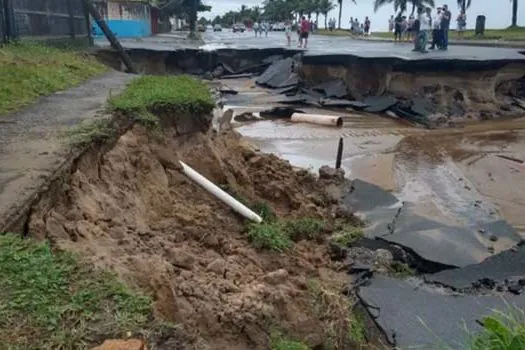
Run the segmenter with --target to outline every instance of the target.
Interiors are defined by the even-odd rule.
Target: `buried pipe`
[[[262,222],[262,218],[237,200],[214,184],[182,161],[179,161],[183,169],[184,174],[194,181],[206,190],[231,208],[238,213],[248,219],[257,223]]]
[[[342,117],[338,116],[326,115],[315,114],[297,113],[293,113],[291,117],[291,122],[298,122],[298,123],[302,122],[321,125],[341,127],[343,123]]]
[[[343,137],[340,137],[338,145],[337,153],[336,158],[336,163],[335,167],[336,169],[340,169],[342,161],[343,149]]]

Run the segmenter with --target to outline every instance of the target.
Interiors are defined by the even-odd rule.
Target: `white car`
[[[215,24],[214,28],[213,29],[214,32],[221,31],[222,31],[222,26],[219,24]]]
[[[206,27],[206,31],[213,31],[213,26],[211,25],[207,25]]]

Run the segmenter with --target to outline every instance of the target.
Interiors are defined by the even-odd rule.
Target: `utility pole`
[[[118,52],[127,68],[129,73],[137,74],[137,72],[131,59],[111,30],[109,28],[104,20],[100,14],[96,9],[90,0],[83,0],[86,8],[101,29],[113,48]]]

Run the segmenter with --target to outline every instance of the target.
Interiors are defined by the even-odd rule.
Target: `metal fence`
[[[82,0],[0,0],[3,10],[0,14],[0,24],[3,23],[0,30],[3,38],[8,40],[19,37],[37,37],[52,38],[69,37],[71,38],[90,37],[90,31],[88,25],[89,18],[83,4]]]

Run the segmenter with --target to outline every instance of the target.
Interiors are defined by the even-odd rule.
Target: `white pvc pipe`
[[[343,121],[340,116],[326,115],[313,114],[297,113],[293,113],[291,117],[291,122],[302,122],[323,125],[340,127],[343,125]]]
[[[258,223],[262,222],[262,218],[217,186],[183,162],[179,161],[183,169],[184,174],[194,181],[210,193],[223,202],[235,211],[248,219]]]

